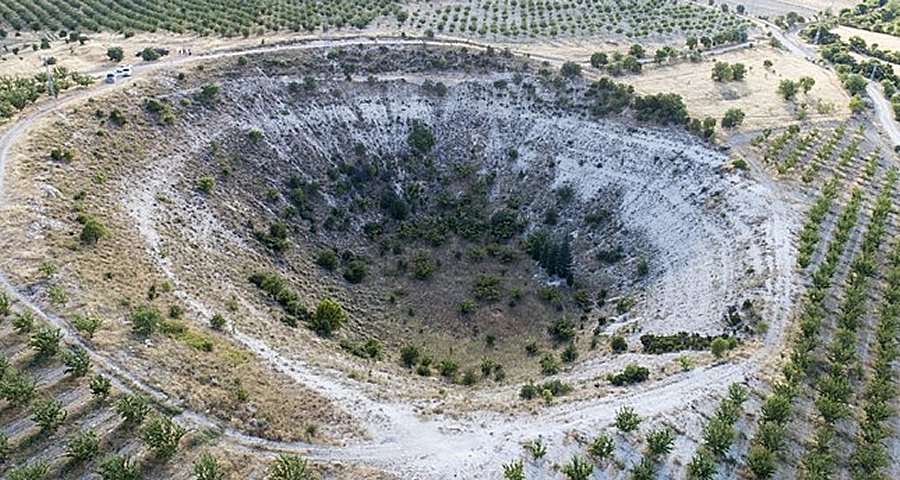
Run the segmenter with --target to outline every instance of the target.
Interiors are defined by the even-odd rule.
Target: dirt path
[[[273,367],[286,373],[299,382],[317,388],[359,419],[369,433],[369,441],[337,447],[316,446],[304,443],[282,443],[249,436],[224,428],[224,441],[249,449],[298,452],[316,460],[338,460],[366,463],[407,478],[447,478],[447,472],[456,472],[460,478],[484,477],[486,471],[495,472],[500,463],[522,456],[522,442],[540,435],[557,449],[550,454],[551,461],[565,461],[577,447],[565,439],[572,430],[595,432],[609,423],[620,405],[630,405],[645,418],[661,417],[719,396],[732,382],[743,382],[757,374],[760,366],[777,357],[782,333],[790,315],[792,258],[781,254],[773,263],[771,291],[780,292],[771,328],[762,346],[747,357],[670,376],[652,384],[640,386],[601,398],[542,407],[538,416],[525,412],[506,414],[488,411],[473,412],[464,419],[435,414],[425,418],[410,405],[370,396],[353,384],[339,378],[331,372],[283,356],[261,341],[237,331],[234,338]],[[179,418],[188,425],[198,428],[220,424],[200,413],[184,409],[161,392],[152,389],[125,368],[83,342],[64,319],[43,310],[18,291],[0,271],[0,288],[11,293],[20,303],[32,309],[46,321],[63,330],[70,341],[80,344],[89,350],[96,365],[116,378],[122,388],[143,391],[160,403],[183,411]],[[358,45],[475,45],[471,42],[359,38],[347,38],[183,57],[135,67],[139,74],[202,60],[282,51],[319,49]],[[43,104],[18,119],[0,138],[0,208],[4,205],[3,175],[13,145],[40,117],[61,110],[89,97],[103,94],[128,83],[110,85],[102,84],[67,94],[63,98]],[[786,231],[769,231],[765,237],[772,246],[786,241]],[[786,204],[775,202],[776,208],[787,209]]]

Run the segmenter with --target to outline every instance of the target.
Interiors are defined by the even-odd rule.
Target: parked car
[[[108,72],[106,75],[105,79],[106,83],[115,83],[116,79],[116,74],[113,72]]]

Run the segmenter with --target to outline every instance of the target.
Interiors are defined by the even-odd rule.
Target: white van
[[[122,76],[127,77],[131,77],[133,74],[133,69],[132,65],[127,65],[122,68]]]

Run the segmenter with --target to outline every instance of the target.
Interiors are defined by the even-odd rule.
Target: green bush
[[[554,375],[558,373],[560,368],[560,363],[552,354],[548,353],[542,356],[539,362],[540,367],[541,371],[544,375]]]
[[[107,50],[107,56],[111,61],[118,62],[122,61],[124,58],[124,52],[122,47],[109,47]]]
[[[106,228],[100,221],[93,217],[89,216],[82,216],[80,220],[82,224],[82,229],[79,235],[80,242],[84,245],[95,245],[104,237],[108,234],[108,230]]]
[[[225,326],[227,322],[224,316],[220,313],[215,313],[210,320],[210,326],[215,330],[221,330]]]
[[[337,267],[339,262],[339,258],[336,252],[332,249],[322,249],[318,254],[316,258],[316,263],[323,268],[329,271],[334,271]]]
[[[451,359],[445,359],[438,363],[437,368],[441,375],[451,380],[453,379],[459,370],[459,366],[457,362]]]
[[[645,381],[649,376],[649,369],[645,367],[632,363],[629,363],[622,372],[614,375],[609,375],[608,378],[613,385],[618,386],[628,385]]]
[[[429,129],[421,122],[417,120],[414,120],[408,138],[408,143],[416,153],[425,154],[429,152],[435,144],[435,138]]]
[[[576,332],[574,322],[564,317],[553,322],[548,328],[548,334],[552,337],[554,341],[562,343],[563,342],[571,342],[575,337]]]
[[[160,327],[162,320],[162,316],[160,311],[156,307],[148,305],[141,305],[134,309],[131,314],[132,328],[133,332],[142,335],[149,335],[153,333]]]
[[[419,362],[421,355],[419,348],[412,345],[407,345],[402,348],[400,353],[401,357],[401,364],[407,368],[411,368]]]
[[[501,297],[500,285],[501,281],[499,277],[487,273],[481,274],[476,278],[473,288],[473,296],[477,299],[485,301],[498,301]]]
[[[616,335],[610,338],[610,344],[611,348],[614,353],[620,353],[625,352],[628,348],[627,342],[624,337]]]
[[[348,264],[343,275],[345,280],[352,284],[358,284],[363,281],[367,273],[366,265],[364,261],[360,259],[355,259]]]
[[[721,121],[722,128],[732,128],[738,126],[743,123],[745,117],[745,113],[741,109],[737,108],[732,108],[726,111]]]
[[[427,280],[434,274],[436,267],[427,252],[421,251],[416,256],[413,262],[413,272],[416,279],[423,280]]]
[[[329,337],[343,326],[346,320],[347,315],[342,306],[337,302],[327,297],[319,301],[313,314],[310,320],[310,327],[319,335],[325,337]]]
[[[642,121],[651,121],[666,125],[670,124],[683,125],[687,123],[688,117],[687,109],[680,95],[672,93],[661,93],[653,95],[647,95],[636,99],[634,105],[637,118]]]

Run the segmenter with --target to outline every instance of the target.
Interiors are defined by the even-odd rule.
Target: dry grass
[[[849,117],[849,97],[841,87],[839,81],[833,74],[785,52],[766,46],[726,53],[697,63],[686,62],[671,66],[646,67],[643,75],[628,77],[626,81],[634,84],[636,90],[641,93],[673,92],[682,95],[691,115],[697,117],[711,116],[718,119],[730,108],[741,108],[746,114],[744,129],[756,129],[796,121],[797,105],[804,103],[809,104],[809,118],[813,120],[832,118],[842,119]],[[794,103],[784,101],[776,92],[779,82],[784,79],[796,80],[802,76],[810,76],[817,82],[808,96],[800,94]],[[746,78],[743,82],[720,83],[712,80],[711,69],[715,61],[746,64],[748,71]],[[820,102],[834,105],[833,113],[822,114],[817,112],[817,106]],[[763,63],[766,59],[774,62],[771,69],[764,68]]]
[[[120,162],[131,154],[140,155],[145,151],[126,130],[120,138],[94,137],[96,130],[80,131],[77,126],[97,124],[88,106],[68,113],[69,123],[56,122],[40,127],[27,143],[19,144],[6,180],[11,209],[3,226],[5,271],[13,273],[16,281],[32,286],[38,299],[46,300],[50,284],[61,285],[68,294],[68,303],[50,307],[65,314],[91,314],[104,319],[105,325],[92,342],[100,350],[115,357],[147,381],[200,411],[208,411],[234,426],[264,437],[293,440],[305,438],[306,424],[320,424],[321,441],[358,434],[347,416],[332,408],[324,397],[289,380],[286,376],[265,367],[262,362],[224,335],[209,329],[208,318],[189,308],[173,292],[165,293],[165,280],[146,256],[141,240],[109,186],[133,167]],[[170,305],[182,305],[189,333],[171,338],[156,334],[146,343],[131,333],[128,320],[131,307],[148,302],[166,313]],[[79,210],[99,217],[112,233],[95,247],[82,247],[77,240],[79,226],[74,218]],[[51,147],[64,145],[77,151],[79,159],[71,164],[56,164],[46,157]],[[46,259],[61,267],[52,280],[43,279],[36,267]],[[212,353],[192,347],[198,340],[212,342]],[[152,284],[161,292],[158,298],[147,299]],[[242,389],[247,400],[238,400],[238,389]],[[73,200],[80,191],[84,194],[83,200]]]
[[[854,36],[857,36],[863,39],[870,46],[876,43],[880,49],[885,50],[897,51],[900,50],[900,38],[892,35],[880,33],[844,26],[838,26],[831,31],[837,34],[845,41]]]

